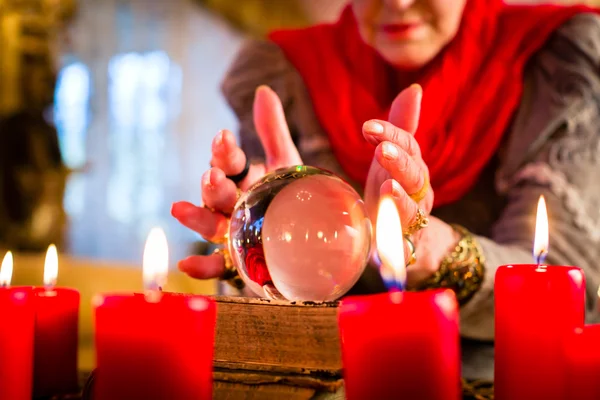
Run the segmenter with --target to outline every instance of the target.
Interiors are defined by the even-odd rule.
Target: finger
[[[247,176],[239,185],[240,189],[246,191],[260,179],[265,176],[267,172],[265,164],[250,164],[249,171]]]
[[[435,218],[431,218],[427,234],[420,235],[416,249],[417,264],[407,268],[407,286],[413,288],[418,288],[427,279],[440,269],[440,255],[452,252],[460,239],[460,235],[450,226]],[[447,249],[442,248],[441,243],[446,243]],[[454,238],[448,243],[448,236]]]
[[[405,190],[394,180],[387,180],[381,185],[380,192],[380,196],[390,196],[396,204],[400,216],[401,224],[403,228],[403,232],[416,222],[418,206],[409,196]]]
[[[222,130],[214,137],[212,144],[212,153],[211,166],[219,168],[227,175],[233,176],[239,174],[244,170],[246,163],[246,156],[242,149],[237,144],[234,136],[229,130]]]
[[[380,120],[368,120],[363,125],[363,135],[368,142],[376,146],[385,141],[389,141],[399,146],[412,157],[417,158],[421,158],[421,152],[420,147],[413,135],[389,122]]]
[[[382,168],[387,171],[394,180],[396,180],[405,191],[411,194],[419,192],[427,182],[425,178],[427,173],[420,163],[416,162],[409,154],[400,147],[389,141],[386,141],[379,144],[375,151],[375,158]]]
[[[431,256],[425,252],[420,252],[417,247],[416,254],[418,260],[419,260],[419,268],[415,265],[407,267],[407,288],[418,288],[420,283],[431,277],[435,272],[435,271],[420,267],[422,265],[430,265],[433,261],[428,260]]]
[[[433,275],[439,268],[439,264],[440,260],[435,258],[438,254],[434,251],[431,251],[432,248],[439,248],[439,243],[444,241],[436,237],[431,238],[431,235],[422,235],[419,240],[416,250],[417,264],[407,267],[407,287],[412,288],[418,288],[422,283]]]
[[[223,277],[225,270],[225,266],[223,256],[219,254],[214,254],[207,256],[191,256],[178,262],[178,268],[191,277],[197,279],[211,279]]]
[[[204,207],[199,207],[187,202],[177,202],[172,205],[171,214],[183,225],[199,234],[207,240],[214,238],[220,238],[226,235],[228,228],[228,219],[220,213],[215,213]]]
[[[388,119],[391,123],[413,135],[417,132],[421,109],[421,105],[423,93],[421,86],[417,84],[413,84],[401,92],[392,103]]]
[[[213,208],[226,214],[231,213],[235,204],[237,197],[237,188],[235,183],[226,177],[224,172],[218,168],[211,168],[203,174],[201,184],[202,195],[203,203],[208,207]]]
[[[275,169],[295,165],[301,165],[302,163],[300,156],[294,144],[289,130],[287,124],[283,107],[279,98],[273,90],[266,86],[260,86],[256,91],[253,108],[255,127],[265,152],[267,170],[271,171]]]

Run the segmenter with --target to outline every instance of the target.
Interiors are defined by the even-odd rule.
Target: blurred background
[[[303,26],[336,18],[344,0],[0,0],[0,250],[15,250],[14,284],[41,284],[44,252],[50,243],[56,243],[60,252],[59,285],[77,287],[82,293],[82,345],[91,344],[91,296],[102,291],[141,289],[141,258],[146,237],[152,226],[162,226],[169,240],[173,273],[167,289],[182,292],[215,293],[216,283],[194,281],[178,274],[174,267],[179,258],[206,251],[206,243],[170,218],[171,202],[182,200],[200,203],[200,177],[209,165],[211,139],[221,127],[236,131],[237,123],[219,91],[220,81],[245,37],[260,37],[273,28]],[[84,356],[82,365],[93,362]]]

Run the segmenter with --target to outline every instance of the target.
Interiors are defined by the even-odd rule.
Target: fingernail
[[[182,272],[186,272],[186,268],[187,269],[185,264],[185,260],[179,260],[177,264],[178,269]]]
[[[233,137],[230,131],[225,130],[223,131],[222,132],[221,139],[224,144],[228,144]]]
[[[218,186],[222,181],[221,178],[222,174],[221,170],[217,169],[211,169],[209,175],[209,182],[212,187]]]
[[[422,91],[422,89],[421,85],[417,83],[414,83],[410,85],[410,88],[415,89],[421,91]]]
[[[399,183],[395,180],[392,180],[392,192],[394,195],[398,195],[401,189],[401,187]]]
[[[265,84],[261,85],[260,84],[257,88],[256,87],[255,94],[262,90],[270,90],[270,87],[267,85],[263,85]]]
[[[212,186],[211,183],[211,169],[210,169],[203,175],[202,179],[202,183],[204,187],[208,187],[207,188]]]
[[[172,204],[171,211],[171,213],[174,217],[179,218],[184,217],[187,211],[189,210],[190,204],[186,202],[180,201],[181,202],[176,202]]]
[[[383,156],[388,159],[392,160],[397,158],[398,156],[398,151],[395,146],[388,142],[384,142],[382,148]]]
[[[375,121],[366,121],[364,125],[364,130],[370,132],[370,133],[381,134],[385,131],[383,125]]]
[[[416,90],[417,90],[417,100],[420,104],[421,103],[423,95],[423,90],[420,84],[414,84],[410,86]]]
[[[222,144],[223,140],[223,130],[219,131],[215,138],[215,145],[220,146]]]

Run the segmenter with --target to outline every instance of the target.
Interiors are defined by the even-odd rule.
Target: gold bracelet
[[[460,305],[465,304],[480,288],[483,282],[485,269],[485,260],[482,249],[476,239],[468,230],[461,226],[457,225],[451,225],[454,230],[459,233],[461,237],[454,249],[441,261],[439,270],[430,278],[420,285],[419,290],[437,288],[448,288],[454,290]]]

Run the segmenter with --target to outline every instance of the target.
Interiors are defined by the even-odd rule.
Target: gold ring
[[[416,253],[416,249],[414,244],[407,234],[406,236],[405,234],[404,239],[406,241],[410,251],[410,257],[406,264],[406,266],[408,266],[413,265],[416,261],[417,260]]]
[[[225,235],[218,237],[220,236],[211,237],[213,238],[208,238],[206,239],[209,243],[217,245],[222,245],[227,244],[228,240],[228,234],[225,234]]]
[[[410,198],[417,203],[421,202],[426,196],[428,192],[430,183],[428,174],[425,174],[424,178],[424,182],[423,185],[419,191],[413,194],[409,195]]]
[[[217,245],[221,245],[227,243],[228,235],[228,233],[226,233],[222,236],[217,236],[210,238],[205,238],[208,242]],[[214,208],[204,205],[202,205],[202,208],[204,208],[214,213],[221,213]]]
[[[414,222],[405,230],[404,235],[411,235],[428,226],[429,220],[424,211],[420,208],[418,208],[416,214]]]
[[[219,280],[225,281],[233,287],[239,290],[243,289],[246,285],[239,275],[237,270],[234,266],[230,255],[228,250],[224,248],[218,248],[214,250],[213,254],[219,254],[223,257],[224,261],[225,271]]]

